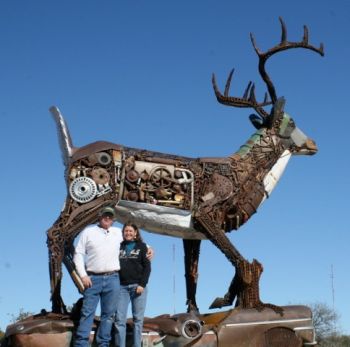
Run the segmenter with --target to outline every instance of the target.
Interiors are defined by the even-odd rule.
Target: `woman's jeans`
[[[100,324],[97,332],[96,341],[99,347],[108,347],[111,339],[111,333],[113,322],[113,318],[115,313],[120,284],[119,275],[117,272],[111,275],[91,275],[92,287],[88,288],[84,291],[83,305],[81,311],[81,316],[77,330],[76,330],[74,347],[89,347],[89,337],[98,303],[100,300],[101,309]]]
[[[141,295],[136,294],[136,290],[137,284],[133,284],[131,285],[121,285],[117,302],[116,321],[116,326],[118,331],[116,333],[115,339],[117,346],[122,347],[126,347],[126,324],[128,308],[129,303],[131,300],[131,307],[133,319],[134,326],[133,333],[133,347],[141,347],[142,337],[143,322],[147,296],[147,286]]]

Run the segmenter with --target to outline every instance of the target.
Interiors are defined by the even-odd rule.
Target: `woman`
[[[133,333],[133,347],[141,347],[143,322],[147,295],[147,285],[151,270],[150,261],[146,258],[147,246],[142,240],[138,227],[134,224],[130,223],[126,223],[123,227],[122,232],[124,241],[121,243],[119,261],[120,259],[120,290],[117,303],[116,322],[116,326],[118,330],[115,337],[118,347],[126,347],[126,325],[129,302],[131,302],[132,313],[134,326]]]

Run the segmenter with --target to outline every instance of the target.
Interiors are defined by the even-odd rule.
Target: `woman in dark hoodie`
[[[146,258],[147,246],[142,240],[138,227],[132,223],[126,223],[123,227],[122,232],[124,241],[121,243],[119,261],[120,259],[120,290],[117,304],[116,321],[117,332],[116,335],[116,342],[119,347],[126,347],[126,328],[127,314],[129,303],[131,302],[132,313],[134,326],[133,333],[133,342],[132,346],[137,347],[141,347],[142,339],[142,332],[144,315],[147,297],[147,285],[151,270],[150,261]]]

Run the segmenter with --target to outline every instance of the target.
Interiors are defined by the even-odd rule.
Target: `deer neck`
[[[255,180],[261,183],[264,187],[265,195],[261,203],[268,197],[276,186],[284,171],[288,163],[292,153],[284,146],[279,136],[276,135],[274,129],[270,129],[262,128],[253,134],[244,145],[243,144],[237,152],[229,157],[237,163],[239,173],[238,180],[242,182],[246,180]]]

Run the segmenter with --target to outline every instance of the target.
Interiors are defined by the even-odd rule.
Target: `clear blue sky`
[[[265,265],[261,285],[261,300],[279,305],[323,302],[339,311],[342,332],[350,333],[349,171],[349,124],[350,3],[346,0],[274,1],[160,1],[22,0],[0,1],[0,94],[2,181],[0,276],[0,328],[5,329],[12,315],[21,309],[37,313],[42,308],[50,309],[48,263],[45,233],[58,216],[66,195],[63,166],[54,124],[48,111],[50,105],[58,105],[68,122],[75,146],[81,146],[97,140],[106,140],[124,145],[192,157],[209,156],[226,156],[237,150],[254,131],[248,119],[250,111],[225,107],[217,103],[211,85],[211,75],[214,71],[222,87],[230,68],[236,68],[231,94],[241,96],[249,79],[256,82],[258,99],[266,92],[257,70],[257,58],[249,40],[249,33],[254,32],[259,47],[264,50],[276,44],[280,37],[279,15],[286,21],[290,41],[302,38],[302,24],[308,24],[310,31],[310,41],[316,45],[324,41],[326,56],[322,58],[310,51],[296,50],[282,53],[270,60],[267,66],[279,95],[286,96],[286,111],[292,115],[299,127],[317,142],[320,151],[315,157],[294,157],[273,194],[246,225],[228,236],[247,259],[256,258]],[[147,312],[147,316],[185,311],[185,301],[182,240],[144,233],[144,239],[155,248]],[[222,254],[206,240],[201,251],[198,302],[202,312],[207,312],[212,299],[225,293],[234,271]],[[63,283],[64,300],[70,305],[80,297],[66,274]],[[332,292],[331,267],[334,275]]]

